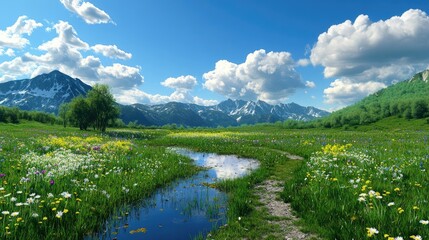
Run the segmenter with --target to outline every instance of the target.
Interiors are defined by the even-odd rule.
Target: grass
[[[298,224],[326,239],[392,239],[400,237],[407,239],[429,236],[427,199],[429,178],[427,174],[429,145],[428,124],[422,120],[407,120],[396,118],[388,118],[371,125],[350,129],[317,129],[291,130],[272,125],[221,129],[165,130],[147,129],[134,131],[123,129],[111,131],[102,136],[94,132],[81,132],[74,129],[31,123],[19,125],[0,124],[0,148],[1,174],[0,209],[3,213],[0,220],[1,238],[20,239],[36,238],[53,239],[66,236],[70,239],[79,239],[91,232],[96,231],[112,211],[122,205],[136,201],[147,196],[157,188],[165,185],[177,178],[189,176],[197,170],[188,159],[166,152],[164,147],[177,146],[190,148],[196,151],[229,154],[258,159],[262,166],[247,177],[221,182],[216,187],[228,193],[228,224],[198,239],[274,239],[281,230],[269,223],[274,220],[260,205],[254,186],[269,178],[285,182],[285,189],[281,197],[292,204],[293,208],[302,219]],[[84,155],[90,159],[78,161],[78,165],[49,177],[39,175],[42,170],[56,170],[46,162],[60,161],[62,154],[73,154],[74,160]],[[289,160],[283,152],[301,156],[305,160]],[[38,170],[39,174],[29,173],[29,169]],[[16,206],[29,201],[36,204]],[[40,156],[51,161],[38,160]]]
[[[49,127],[31,124],[19,125],[0,125],[2,134],[0,138],[1,184],[0,189],[0,239],[79,239],[97,230],[113,210],[125,204],[134,202],[148,196],[158,188],[167,184],[176,178],[189,176],[197,171],[189,159],[168,153],[163,147],[150,147],[143,145],[139,139],[120,139],[102,136],[92,132],[82,132],[50,126]]]

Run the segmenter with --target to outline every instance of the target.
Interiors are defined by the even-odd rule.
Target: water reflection
[[[177,181],[169,186],[159,190],[150,198],[143,201],[139,204],[132,207],[121,209],[110,219],[106,222],[103,230],[95,236],[89,236],[84,239],[172,239],[179,240],[192,239],[200,234],[206,235],[207,232],[226,223],[226,207],[227,199],[225,194],[215,189],[208,187],[206,183],[212,183],[219,179],[226,179],[239,177],[258,167],[259,163],[255,160],[238,158],[234,156],[224,156],[208,153],[197,153],[185,149],[171,148],[170,150],[182,155],[188,156],[195,161],[196,165],[211,168],[190,178]]]
[[[240,158],[236,156],[232,155],[219,155],[211,153],[200,153],[181,148],[171,148],[171,150],[178,153],[189,157],[195,161],[197,165],[210,168],[211,176],[221,180],[228,179],[233,179],[242,176],[259,167],[259,162],[253,159],[244,158]]]

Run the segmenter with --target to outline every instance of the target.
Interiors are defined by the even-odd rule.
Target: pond
[[[170,148],[169,150],[188,157],[194,160],[196,165],[209,168],[189,178],[179,180],[168,186],[155,192],[153,196],[126,210],[127,214],[124,218],[117,217],[113,217],[106,222],[103,230],[95,236],[86,237],[85,239],[166,239],[184,240],[192,239],[200,235],[204,236],[214,228],[220,227],[226,223],[227,198],[226,194],[208,186],[208,184],[213,183],[219,180],[236,178],[242,176],[259,167],[259,162],[252,159],[241,158],[231,155],[220,155],[209,153],[200,153],[180,148]]]

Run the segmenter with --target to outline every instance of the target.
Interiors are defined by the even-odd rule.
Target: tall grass
[[[183,177],[192,174],[197,170],[191,163],[189,159],[168,153],[163,147],[149,147],[142,144],[140,140],[129,140],[112,138],[88,132],[81,132],[77,133],[59,128],[43,129],[27,128],[25,124],[13,131],[7,131],[15,126],[3,125],[1,130],[0,143],[0,214],[0,238],[5,239],[81,239],[85,235],[97,230],[114,209],[126,203],[130,203],[149,195],[157,188],[166,184],[179,177]]]

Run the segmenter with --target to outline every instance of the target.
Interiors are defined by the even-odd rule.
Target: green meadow
[[[80,239],[99,230],[105,220],[118,209],[148,197],[151,193],[176,179],[189,177],[200,170],[189,159],[170,152],[165,148],[173,146],[185,147],[195,151],[228,154],[257,159],[261,163],[260,168],[243,178],[220,182],[213,186],[228,193],[227,225],[213,231],[207,236],[200,235],[200,239],[278,239],[280,230],[275,220],[261,205],[254,187],[268,178],[284,182],[284,190],[278,197],[291,204],[297,216],[301,218],[296,224],[305,232],[310,232],[322,239],[420,239],[429,236],[428,178],[429,164],[429,124],[424,120],[406,120],[398,118],[388,118],[373,124],[346,130],[318,128],[308,129],[286,129],[280,124],[211,129],[110,129],[104,134],[94,131],[80,131],[76,129],[30,122],[18,124],[0,124],[0,239]],[[300,156],[305,160],[289,159],[287,153]]]

